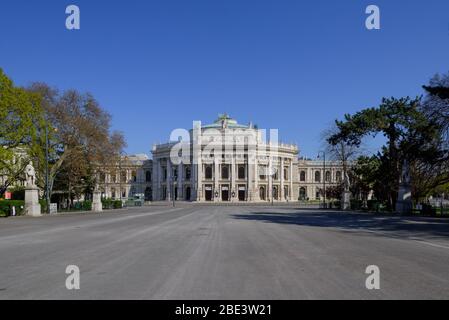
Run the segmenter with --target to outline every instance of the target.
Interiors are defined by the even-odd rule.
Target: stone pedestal
[[[39,203],[39,189],[36,187],[29,187],[25,189],[25,215],[30,216],[37,217],[41,216],[41,207]]]
[[[351,196],[351,192],[349,191],[344,191],[342,194],[341,209],[344,210],[350,210],[351,208],[350,200]]]
[[[407,214],[411,212],[412,210],[412,204],[411,189],[410,185],[406,184],[401,184],[399,188],[398,197],[396,204],[396,210],[398,213]]]
[[[101,199],[101,192],[97,191],[94,191],[93,196],[92,207],[92,211],[97,212],[101,212],[103,211]]]

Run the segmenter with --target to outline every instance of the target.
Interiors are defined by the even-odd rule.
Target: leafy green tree
[[[328,139],[329,143],[333,145],[337,145],[343,141],[352,145],[359,146],[363,138],[370,135],[374,137],[379,134],[383,134],[387,140],[387,144],[380,155],[383,176],[388,178],[389,183],[384,185],[385,191],[385,196],[388,200],[388,204],[390,208],[394,208],[396,202],[401,170],[404,160],[411,162],[428,158],[438,151],[433,142],[438,133],[435,124],[430,121],[420,109],[421,98],[412,99],[408,97],[398,99],[393,98],[383,98],[379,107],[365,109],[353,115],[345,115],[345,121],[336,121],[339,131]]]
[[[99,104],[91,94],[82,94],[74,90],[69,90],[60,94],[58,90],[51,88],[44,83],[34,83],[28,90],[41,96],[45,114],[49,124],[50,140],[49,198],[56,184],[57,189],[67,191],[70,197],[90,192],[96,183],[94,179],[96,168],[106,166],[110,163],[116,161],[126,143],[123,136],[120,132],[111,132],[110,128],[111,116]],[[40,171],[44,173],[44,166],[40,166]]]
[[[23,180],[23,175],[24,169],[30,160],[35,160],[35,156],[41,152],[39,147],[41,138],[39,132],[45,124],[41,102],[41,97],[37,94],[28,92],[21,88],[15,86],[11,79],[6,76],[1,68],[0,71],[0,170],[0,174],[6,177],[0,185],[0,196],[2,196],[7,189],[18,181]]]

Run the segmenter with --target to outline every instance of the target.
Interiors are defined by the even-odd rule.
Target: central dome
[[[206,129],[211,128],[236,128],[249,129],[250,127],[251,126],[238,124],[238,123],[235,119],[231,118],[228,114],[224,113],[225,114],[220,114],[213,124],[209,124],[202,127]]]

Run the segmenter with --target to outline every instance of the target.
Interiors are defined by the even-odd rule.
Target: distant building
[[[152,151],[152,159],[143,154],[122,157],[121,161],[112,167],[101,169],[98,178],[103,197],[126,200],[138,194],[144,194],[147,201],[170,201],[174,198],[181,201],[210,202],[266,202],[275,201],[282,202],[304,200],[322,200],[323,178],[327,187],[339,185],[343,179],[341,166],[335,162],[327,162],[325,171],[323,161],[307,160],[298,159],[299,150],[296,145],[279,143],[274,144],[264,139],[264,131],[251,124],[244,126],[226,115],[222,115],[214,123],[195,128],[189,132],[190,141],[176,142],[154,145]],[[176,146],[189,151],[187,156],[182,154],[182,163],[175,163],[172,158],[172,151]]]

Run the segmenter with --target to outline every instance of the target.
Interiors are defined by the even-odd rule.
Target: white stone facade
[[[264,131],[250,125],[241,125],[224,114],[211,125],[197,127],[189,132],[190,141],[154,145],[152,151],[153,157],[152,161],[145,155],[140,155],[123,157],[123,161],[114,168],[106,168],[99,176],[100,189],[104,197],[126,200],[137,194],[145,194],[146,201],[170,201],[174,199],[180,201],[211,202],[290,202],[308,200],[322,200],[323,177],[326,177],[325,186],[335,186],[342,182],[342,171],[338,163],[298,159],[299,150],[296,145],[277,143],[273,143],[264,138]],[[181,161],[175,161],[173,155],[174,148],[182,148]]]

